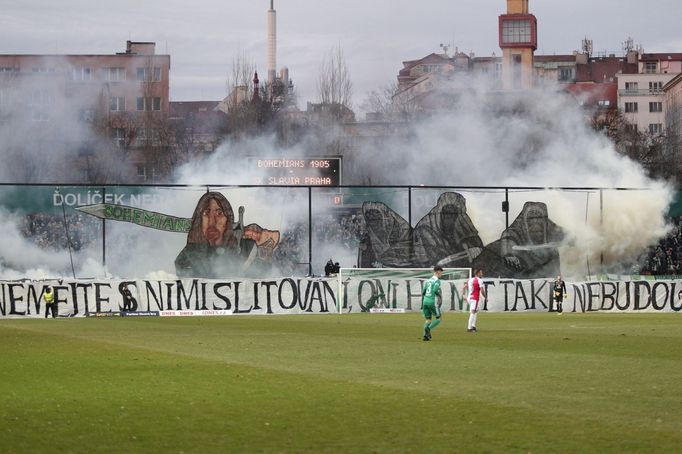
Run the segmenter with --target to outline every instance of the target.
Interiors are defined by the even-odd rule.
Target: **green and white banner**
[[[128,206],[115,204],[104,203],[79,207],[75,209],[102,219],[120,221],[132,223],[142,226],[164,231],[180,233],[188,233],[192,225],[192,219],[171,216],[156,212]]]

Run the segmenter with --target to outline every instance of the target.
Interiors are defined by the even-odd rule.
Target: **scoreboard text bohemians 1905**
[[[249,158],[250,166],[253,171],[254,179],[253,184],[264,185],[276,185],[285,186],[289,185],[314,186],[339,186],[341,182],[341,157],[309,158],[253,158]]]

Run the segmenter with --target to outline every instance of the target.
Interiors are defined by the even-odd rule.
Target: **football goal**
[[[433,275],[433,268],[340,268],[338,275],[338,288],[337,308],[339,313],[348,312],[367,312],[371,311],[384,312],[400,312],[421,308],[421,295],[422,283]],[[444,282],[441,288],[454,290],[462,287],[465,280],[471,277],[472,268],[444,268],[444,272],[441,278]]]

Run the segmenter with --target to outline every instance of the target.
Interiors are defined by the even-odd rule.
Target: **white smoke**
[[[64,65],[64,58],[37,57],[31,64],[32,68],[22,68],[22,73],[5,72],[0,80],[0,155],[3,164],[0,168],[0,181],[26,183],[81,182],[88,178],[121,175],[123,167],[121,160],[112,157],[112,142],[106,129],[102,123],[109,111],[108,93],[104,85],[90,83],[88,78],[97,75],[83,72],[84,68]]]
[[[224,143],[210,156],[203,160],[194,161],[180,168],[176,173],[175,181],[181,184],[204,185],[212,190],[217,190],[225,195],[232,206],[236,217],[238,208],[244,206],[244,225],[255,223],[268,230],[276,230],[283,234],[301,224],[305,225],[305,237],[302,245],[302,260],[308,261],[307,251],[308,200],[309,195],[307,187],[269,187],[237,188],[230,185],[243,185],[266,184],[267,180],[256,164],[256,160],[277,159],[301,159],[315,154],[303,146],[284,148],[276,144],[276,137],[269,135],[232,142],[228,140]],[[316,191],[314,200],[316,220],[321,212],[318,196],[320,192]],[[193,210],[200,195],[186,206]],[[300,273],[307,273],[307,267],[302,263],[298,268]],[[190,210],[188,217],[192,214]]]
[[[79,67],[64,66],[64,57],[36,57],[29,67],[23,67],[21,72],[5,72],[0,80],[0,179],[3,183],[77,183],[93,176],[95,172],[106,171],[108,175],[120,174],[120,161],[96,152],[103,149],[111,151],[111,141],[108,135],[102,136],[104,130],[97,131],[96,120],[108,107],[108,100],[100,85],[91,83],[86,79],[90,76]],[[23,278],[88,277],[101,277],[107,275],[94,251],[77,251],[72,249],[73,268],[68,250],[52,247],[66,243],[50,237],[52,231],[67,237],[66,229],[59,220],[63,213],[45,213],[54,225],[29,241],[23,232],[28,221],[25,214],[38,212],[51,204],[51,188],[41,192],[35,188],[4,186],[0,196],[1,230],[3,234],[0,240],[0,277],[15,279]],[[11,210],[5,209],[5,205],[13,206]]]
[[[564,273],[585,274],[588,260],[594,265],[601,265],[602,257],[606,268],[635,259],[646,246],[653,244],[666,233],[665,215],[674,192],[666,183],[649,179],[640,165],[619,154],[605,137],[589,128],[587,115],[576,100],[552,86],[514,93],[503,93],[491,90],[489,82],[462,78],[443,90],[449,94],[458,93],[458,98],[452,107],[421,122],[410,141],[402,139],[385,145],[381,149],[367,150],[359,156],[379,156],[379,159],[362,159],[356,165],[380,184],[392,184],[460,186],[491,186],[512,188],[510,199],[510,224],[519,213],[525,201],[546,202],[550,218],[567,232],[567,242],[560,248]],[[505,191],[465,191],[460,191],[467,199],[467,209],[485,244],[498,239],[505,226],[501,205]],[[514,191],[513,187],[566,188],[591,187],[608,189],[583,192],[567,191]],[[431,192],[431,203],[423,203],[413,214],[413,225],[434,205],[438,192]],[[640,188],[640,191],[615,191],[607,188]]]
[[[21,279],[45,279],[76,276],[82,278],[106,277],[106,273],[99,260],[94,259],[83,252],[71,251],[71,257],[68,249],[57,250],[40,244],[40,239],[27,239],[23,232],[25,220],[15,213],[0,207],[0,229],[3,233],[0,237],[0,278],[16,280]],[[71,263],[73,257],[73,269]]]
[[[666,233],[665,214],[672,197],[671,187],[647,177],[641,166],[618,154],[607,138],[591,130],[577,101],[553,88],[543,87],[515,94],[497,92],[481,81],[459,80],[443,91],[459,94],[454,104],[399,130],[398,136],[363,142],[358,139],[354,149],[344,155],[344,184],[413,185],[411,217],[407,210],[407,189],[389,189],[392,209],[415,224],[435,205],[439,194],[447,189],[419,189],[419,185],[469,187],[455,190],[466,197],[468,211],[485,245],[499,238],[506,225],[500,204],[505,200],[504,190],[484,190],[479,187],[509,187],[510,224],[527,200],[547,203],[550,219],[564,229],[567,238],[560,248],[564,275],[586,275],[588,262],[594,270],[623,268]],[[281,147],[272,135],[235,142],[227,141],[210,156],[179,168],[174,181],[194,187],[149,191],[155,202],[143,208],[189,219],[201,195],[208,190],[225,193],[235,212],[245,206],[245,224],[256,223],[267,229],[286,232],[290,227],[308,222],[308,188],[238,188],[234,186],[256,184],[260,175],[248,158],[295,158],[324,155],[318,145],[336,141],[337,128],[326,137],[313,137],[294,147]],[[78,277],[120,276],[129,277],[174,276],[174,259],[187,241],[184,234],[155,231],[127,223],[106,222],[106,269],[102,267],[102,244],[96,241],[86,250],[74,254],[75,271]],[[6,234],[0,242],[0,278],[71,276],[68,253],[44,250],[22,237],[20,216],[4,212],[1,227]],[[313,244],[313,271],[318,275],[330,257],[344,266],[354,266],[358,254],[338,245],[327,242]],[[336,190],[313,192],[313,228],[334,210],[326,198]],[[518,190],[514,187],[582,187],[607,188],[600,191]],[[307,229],[301,245],[302,260],[308,260]],[[33,155],[26,165],[38,166],[42,158]],[[617,191],[608,188],[641,188],[637,191]],[[16,171],[10,169],[1,176],[6,179]],[[72,130],[74,135],[87,134],[77,128]]]

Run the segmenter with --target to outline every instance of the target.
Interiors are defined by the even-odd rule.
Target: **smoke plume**
[[[564,230],[567,236],[560,248],[563,274],[582,277],[589,271],[629,271],[628,265],[667,232],[665,215],[674,191],[665,183],[648,178],[641,166],[619,154],[605,137],[590,128],[584,111],[577,100],[552,87],[539,87],[527,92],[503,93],[495,90],[488,81],[460,79],[443,88],[436,110],[408,124],[394,124],[395,135],[371,137],[369,123],[317,130],[294,146],[282,147],[272,135],[236,141],[226,141],[211,155],[178,168],[174,182],[196,186],[185,189],[160,189],[149,192],[155,203],[145,208],[177,216],[190,217],[201,194],[210,189],[224,193],[236,211],[238,206],[245,206],[245,224],[256,223],[267,229],[285,232],[303,224],[300,258],[307,262],[308,188],[238,188],[233,185],[256,183],[261,176],[249,162],[249,158],[294,158],[323,155],[350,130],[356,134],[344,154],[344,185],[413,185],[411,214],[407,208],[407,189],[367,190],[367,201],[382,200],[414,226],[436,203],[439,194],[449,189],[463,194],[467,201],[467,210],[485,245],[499,238],[507,221],[500,205],[507,195],[510,203],[509,224],[515,219],[526,201],[546,202],[550,218]],[[159,232],[126,223],[107,222],[106,270],[101,267],[102,243],[96,242],[74,256],[76,272],[81,276],[173,276],[175,258],[187,240],[184,234]],[[1,229],[6,233],[0,243],[0,277],[71,276],[68,254],[43,250],[22,238],[20,214],[3,212]],[[44,156],[47,144],[35,143],[36,154],[28,153],[17,159],[17,136],[29,137],[35,125],[26,118],[0,130],[2,161],[14,163],[0,171],[4,182],[21,174],[26,182],[49,178],[38,171],[49,163],[69,162],[67,154]],[[356,264],[357,251],[321,240],[312,245],[313,272],[319,274],[330,257],[347,268]],[[338,210],[328,200],[339,189],[313,190],[313,231]],[[90,134],[75,121],[61,126],[76,141]],[[455,189],[421,188],[425,186],[459,187]],[[557,190],[561,188],[598,188],[589,190]],[[616,188],[638,188],[627,192]]]

